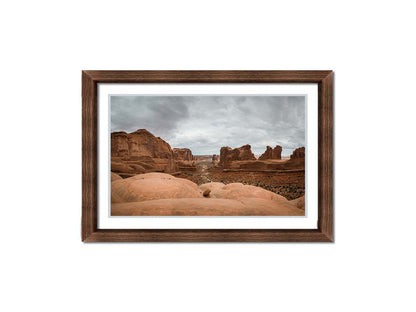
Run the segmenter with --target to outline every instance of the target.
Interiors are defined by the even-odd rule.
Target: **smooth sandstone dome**
[[[174,198],[170,199],[165,199],[151,200],[139,202],[122,203],[112,204],[112,215],[117,216],[164,216],[190,216],[194,215],[207,216],[284,216],[289,215],[296,216],[300,216],[304,215],[304,211],[297,208],[288,202],[270,200],[259,198],[243,198],[239,200],[229,199],[207,198]]]
[[[290,201],[290,203],[296,206],[297,208],[305,210],[305,196],[302,196],[298,198]]]
[[[284,197],[258,187],[237,183],[225,184],[217,182],[206,183],[199,187],[189,180],[177,178],[171,175],[163,173],[149,173],[136,175],[130,178],[113,181],[111,185],[112,203],[111,207],[112,215],[124,215],[128,216],[165,215],[171,216],[180,215],[200,215],[211,216],[215,215],[230,216],[260,216],[271,215],[275,216],[292,215],[304,215],[304,210],[299,209],[299,201],[289,201]]]
[[[211,182],[209,183],[203,184],[198,187],[201,189],[202,193],[203,192],[207,190],[210,190],[211,192],[210,194],[216,193],[217,192],[225,186],[225,184],[224,183],[216,182]]]
[[[217,198],[234,199],[238,200],[244,198],[259,198],[268,200],[272,200],[287,201],[285,197],[259,187],[248,185],[244,185],[241,183],[233,183],[226,185],[222,183],[212,182],[201,185],[200,188],[203,191],[209,189],[211,190],[210,195],[211,198]]]
[[[118,175],[118,174],[111,172],[111,182],[118,180],[122,180],[121,176]]]
[[[169,174],[154,172],[150,173],[136,175],[130,178],[130,179],[134,180],[147,179],[167,179],[169,180],[178,179],[173,176]]]
[[[139,202],[149,200],[173,198],[203,198],[202,194],[197,185],[189,180],[177,178],[167,174],[159,173],[149,173],[132,176],[133,177],[121,180],[117,180],[111,183],[111,199],[112,203]]]

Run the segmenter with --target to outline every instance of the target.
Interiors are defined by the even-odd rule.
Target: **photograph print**
[[[298,95],[147,95],[110,95],[110,101],[111,187],[111,216],[305,216],[306,100],[306,96]]]

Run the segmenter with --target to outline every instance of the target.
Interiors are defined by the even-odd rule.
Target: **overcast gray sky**
[[[222,146],[239,147],[246,144],[250,144],[254,154],[259,155],[265,151],[267,145],[272,146],[279,145],[283,147],[282,155],[289,156],[294,149],[305,145],[305,96],[141,96],[111,96],[111,131],[123,131],[130,132],[144,128],[168,142],[172,148],[179,147],[191,148],[193,155],[218,154]]]

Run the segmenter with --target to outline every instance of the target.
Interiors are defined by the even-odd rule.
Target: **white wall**
[[[136,1],[73,1],[65,3],[39,0],[2,3],[0,11],[1,41],[0,75],[1,179],[2,183],[0,281],[2,287],[0,305],[1,311],[357,311],[415,311],[415,225],[416,209],[413,197],[415,190],[415,70],[414,9],[411,1],[269,1],[153,1],[140,3]],[[81,188],[81,69],[335,69],[336,211],[334,244],[82,244],[80,236]]]

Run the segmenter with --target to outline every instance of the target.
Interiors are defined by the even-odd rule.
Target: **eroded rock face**
[[[207,161],[212,160],[212,156],[210,155],[194,155],[194,160],[197,161]]]
[[[194,159],[194,157],[191,150],[187,148],[174,148],[173,151],[175,160],[189,161],[193,161]]]
[[[129,173],[135,173],[134,170],[134,168],[127,164],[121,162],[117,162],[113,161],[111,163],[111,170],[112,172]]]
[[[266,147],[266,151],[259,157],[259,160],[276,159],[281,159],[282,147],[278,145],[276,145],[274,149],[269,146]]]
[[[196,162],[194,161],[176,161],[177,166],[178,166],[180,171],[196,171],[197,169]]]
[[[212,163],[214,166],[218,164],[219,160],[219,156],[215,154],[213,154],[212,159]]]
[[[221,147],[220,152],[220,158],[219,165],[223,167],[226,167],[226,163],[231,161],[227,158],[231,158],[230,156],[232,152],[232,148],[227,146],[228,147]]]
[[[238,148],[233,149],[229,147],[222,147],[220,151],[220,160],[219,165],[220,165],[224,168],[229,168],[232,161],[251,160],[256,160],[255,156],[254,155],[251,150],[251,146],[247,144]]]
[[[112,156],[150,156],[154,158],[168,158],[172,157],[173,153],[170,145],[159,137],[156,137],[151,133],[145,129],[140,129],[131,133],[121,132],[113,132],[111,135],[111,152]]]
[[[168,157],[168,161],[164,170],[164,172],[170,173],[178,171],[178,166],[175,161],[173,157],[169,158]]]
[[[169,144],[159,137],[156,137],[151,133],[145,129],[140,129],[131,133],[121,132],[113,132],[111,135],[111,156],[113,161],[117,163],[111,171],[120,172],[125,172],[142,173],[148,170],[161,171],[172,173],[178,171],[178,167],[175,161],[173,152]],[[121,162],[126,166],[120,166]]]
[[[173,150],[174,156],[176,163],[179,168],[179,170],[186,171],[196,171],[196,167],[195,158],[193,155],[191,150],[187,148],[174,148]]]
[[[303,147],[295,149],[290,157],[292,159],[305,158],[305,147]]]
[[[129,143],[128,134],[125,132],[114,132],[112,133],[111,134],[111,155],[114,156],[124,156],[129,154]]]

